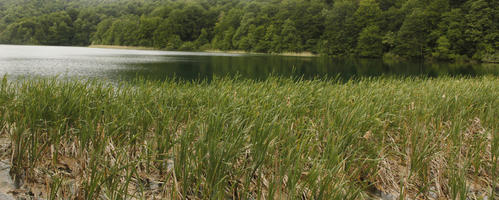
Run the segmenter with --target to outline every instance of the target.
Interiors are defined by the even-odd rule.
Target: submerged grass
[[[499,152],[499,79],[495,77],[475,78],[368,78],[345,82],[330,80],[294,80],[286,78],[271,78],[265,81],[240,80],[227,78],[215,78],[212,82],[150,81],[141,80],[112,86],[98,81],[65,81],[53,79],[43,79],[8,82],[5,77],[0,86],[0,128],[12,141],[11,159],[16,180],[31,190],[34,195],[52,199],[147,199],[159,198],[182,199],[366,199],[378,195],[390,195],[401,198],[423,198],[476,199],[497,197],[499,178],[498,160]]]

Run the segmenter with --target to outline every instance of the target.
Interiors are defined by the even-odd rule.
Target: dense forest
[[[495,0],[0,0],[0,43],[10,44],[61,45],[86,46],[92,44],[142,46],[171,50],[238,50],[275,53],[288,52],[310,52],[333,56],[385,57],[398,58],[445,60],[478,60],[487,61],[498,60],[499,48],[499,1]]]

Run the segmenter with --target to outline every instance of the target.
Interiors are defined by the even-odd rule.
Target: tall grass
[[[499,152],[499,79],[495,77],[467,78],[368,78],[345,82],[330,80],[297,80],[276,77],[263,81],[240,80],[228,78],[215,78],[212,82],[153,81],[141,80],[113,85],[97,81],[66,81],[54,79],[42,79],[8,82],[5,77],[0,86],[0,125],[2,132],[11,138],[13,173],[18,181],[31,186],[34,194],[53,199],[146,199],[159,198],[182,199],[365,199],[380,193],[406,198],[449,198],[456,199],[497,197],[499,178],[498,160]]]

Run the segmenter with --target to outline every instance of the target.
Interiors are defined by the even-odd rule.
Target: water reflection
[[[355,77],[396,76],[418,76],[435,77],[444,75],[457,76],[480,76],[488,74],[499,75],[499,64],[466,64],[401,62],[385,62],[380,59],[337,59],[322,57],[300,57],[264,55],[182,52],[150,51],[131,50],[99,49],[76,47],[58,47],[24,46],[0,45],[0,75],[7,74],[14,76],[52,76],[86,78],[96,78],[114,80],[130,80],[140,76],[150,79],[162,80],[174,77],[187,80],[200,79],[210,79],[214,76],[236,76],[253,79],[262,80],[272,75],[288,77],[302,77],[306,79],[318,77],[322,78],[339,77],[346,79]]]
[[[479,76],[488,74],[499,75],[499,65],[489,64],[460,64],[438,63],[428,64],[411,62],[397,63],[389,63],[384,62],[380,59],[349,59],[341,60],[321,57],[311,58],[295,57],[273,56],[261,56],[227,57],[216,56],[204,57],[190,57],[181,62],[126,64],[129,66],[128,70],[121,71],[120,75],[125,79],[135,78],[137,74],[153,79],[163,79],[174,76],[180,78],[189,80],[194,79],[209,79],[215,75],[221,77],[238,75],[241,77],[261,80],[266,78],[271,75],[275,75],[287,77],[302,77],[306,79],[317,78],[329,78],[338,76],[345,79],[349,79],[353,77],[397,76],[416,76],[435,77],[444,75],[453,76]]]

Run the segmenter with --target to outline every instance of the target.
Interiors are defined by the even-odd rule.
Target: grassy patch
[[[362,199],[381,193],[414,198],[469,198],[491,197],[498,187],[499,123],[499,79],[495,77],[475,78],[376,78],[342,82],[331,80],[295,80],[284,78],[271,78],[265,81],[227,79],[216,79],[210,82],[144,81],[111,85],[97,81],[64,81],[53,79],[28,80],[21,82],[3,81],[0,86],[0,126],[2,133],[11,137],[13,173],[25,185],[41,189],[33,194],[52,198],[113,199],[133,198],[246,199],[251,198],[280,199],[284,198],[301,199]]]

